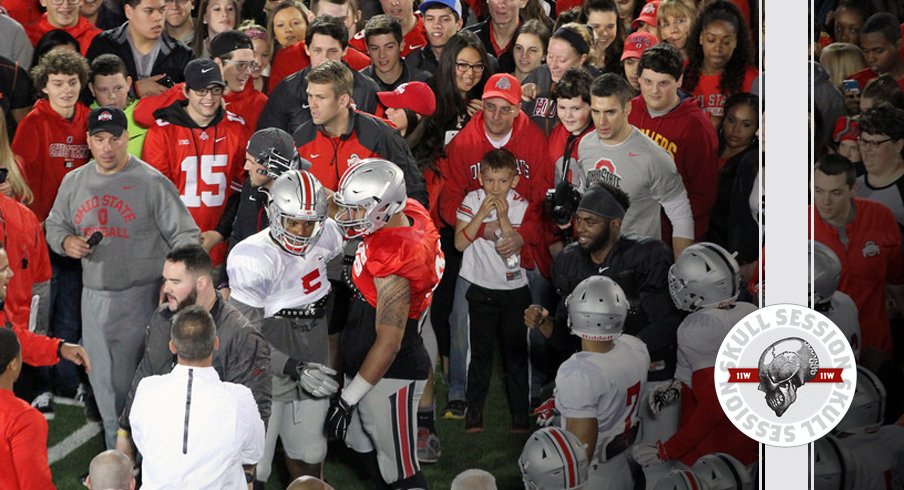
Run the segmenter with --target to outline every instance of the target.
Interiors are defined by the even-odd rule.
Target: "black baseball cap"
[[[185,66],[184,75],[186,87],[193,90],[197,90],[204,89],[212,85],[216,85],[221,87],[225,87],[221,72],[218,66],[211,59],[194,59]]]
[[[211,59],[216,58],[220,58],[225,55],[239,49],[248,49],[253,50],[253,45],[251,39],[245,34],[236,30],[229,30],[221,33],[215,36],[210,42],[209,47]]]
[[[88,117],[88,131],[89,135],[93,135],[99,132],[108,132],[117,137],[121,135],[127,129],[128,125],[127,119],[125,113],[121,110],[117,108],[105,107],[101,107],[91,111]]]
[[[248,142],[246,151],[250,154],[259,162],[266,163],[271,151],[287,160],[291,160],[296,152],[296,147],[293,139],[291,135],[279,128],[265,128],[254,133]]]

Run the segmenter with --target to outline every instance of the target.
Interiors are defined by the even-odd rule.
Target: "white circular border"
[[[749,437],[763,444],[780,447],[794,447],[810,443],[828,434],[843,417],[853,402],[857,378],[857,368],[853,351],[840,328],[824,315],[810,308],[792,304],[777,304],[761,308],[744,317],[730,330],[721,343],[714,368],[714,384],[720,405],[726,416],[737,429]],[[848,398],[831,425],[803,427],[803,422],[812,418],[814,411],[805,403],[801,403],[803,395],[812,398],[814,392],[827,391],[829,399],[836,388],[836,384],[809,383],[799,388],[797,401],[779,419],[765,404],[765,393],[757,390],[758,383],[738,383],[737,393],[726,386],[729,374],[726,368],[757,368],[760,355],[766,346],[787,337],[799,337],[811,344],[820,360],[820,368],[834,368],[843,366],[827,365],[825,360],[836,358],[850,359],[850,364],[843,368],[842,375],[843,385],[837,389]],[[747,324],[759,326],[765,323],[768,327],[752,335],[736,357],[727,352],[736,334],[748,335]],[[812,325],[824,324],[829,330],[819,337],[803,326],[789,323],[794,312],[800,320],[807,318],[813,319]],[[826,343],[826,336],[831,343],[836,339],[843,339],[844,351],[836,355],[831,355]],[[745,405],[737,409],[729,409],[727,402],[739,395]],[[742,425],[752,415],[758,416],[753,428],[746,428]],[[757,428],[767,421],[769,428],[764,435],[757,434]],[[780,323],[777,312],[787,312],[785,323]],[[777,429],[782,436],[778,439],[770,438],[768,434],[775,434]],[[826,400],[817,410],[817,414],[829,404]],[[803,421],[797,420],[789,423],[788,420],[803,417]],[[790,428],[793,438],[786,440]],[[756,393],[755,397],[750,393],[751,389]]]

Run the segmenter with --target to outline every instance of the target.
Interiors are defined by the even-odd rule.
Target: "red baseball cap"
[[[521,83],[513,75],[506,73],[497,73],[489,78],[486,83],[482,97],[482,100],[493,98],[501,98],[514,105],[520,105],[522,93]]]
[[[415,81],[402,84],[394,90],[390,92],[378,92],[377,95],[381,103],[388,108],[405,109],[409,109],[422,116],[430,116],[434,114],[436,106],[435,95],[431,88],[425,82]]]
[[[860,130],[859,123],[850,117],[846,116],[841,116],[837,119],[833,133],[833,140],[837,143],[847,140],[850,141],[856,141],[860,134]]]
[[[640,58],[643,52],[647,49],[659,43],[659,40],[653,35],[646,32],[635,32],[628,36],[625,42],[621,61],[630,58]]]
[[[659,0],[651,0],[642,9],[637,19],[632,22],[631,27],[634,30],[638,29],[642,22],[653,26],[657,26],[657,13],[659,4]]]

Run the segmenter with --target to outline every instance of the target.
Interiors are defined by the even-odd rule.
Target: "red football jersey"
[[[70,120],[61,116],[52,109],[47,99],[40,99],[19,124],[12,145],[13,153],[19,157],[24,176],[34,194],[34,201],[30,206],[41,222],[46,218],[52,207],[64,176],[71,171],[86,164],[90,155],[87,143],[87,126],[88,108],[80,104],[76,105],[74,117]]]
[[[249,135],[243,119],[228,111],[221,119],[206,128],[188,127],[159,118],[155,125],[148,129],[143,149],[142,159],[168,177],[176,186],[184,203],[202,232],[215,229],[222,215],[231,192],[240,192],[242,187],[246,145]],[[216,266],[224,262],[226,249],[224,242],[211,250],[211,259]]]
[[[366,301],[376,309],[377,297],[374,279],[394,275],[405,278],[410,282],[410,300],[409,319],[417,319],[430,306],[433,291],[441,278],[445,265],[444,256],[440,248],[439,235],[427,210],[418,201],[408,198],[404,212],[413,223],[408,227],[383,228],[372,234],[365,236],[357,251],[353,267],[353,282]]]

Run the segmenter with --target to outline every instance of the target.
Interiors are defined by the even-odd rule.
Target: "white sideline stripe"
[[[100,423],[94,423],[90,422],[83,426],[52,447],[48,451],[48,463],[51,465],[61,460],[80,447],[102,431]]]
[[[53,399],[54,404],[58,404],[67,406],[71,406],[84,407],[84,403],[76,400],[72,398],[70,398],[55,396]]]

